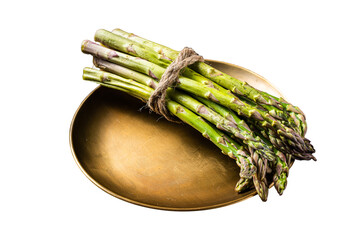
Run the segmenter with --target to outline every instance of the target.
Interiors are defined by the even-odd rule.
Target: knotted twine
[[[166,95],[168,87],[175,87],[179,81],[179,75],[181,70],[190,65],[198,61],[204,62],[203,56],[198,55],[192,48],[186,47],[179,53],[177,57],[166,69],[153,93],[148,100],[147,104],[151,110],[163,116],[170,121],[177,122],[167,109],[166,104]]]

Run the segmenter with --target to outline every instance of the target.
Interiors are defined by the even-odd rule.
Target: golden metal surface
[[[233,160],[222,154],[219,149],[195,130],[188,126],[169,122],[155,114],[150,114],[147,109],[140,110],[145,104],[137,99],[119,91],[103,87],[98,87],[82,102],[73,119],[70,130],[70,143],[73,155],[82,172],[95,184],[104,191],[116,197],[132,203],[148,207],[169,210],[198,210],[219,207],[244,200],[255,195],[255,189],[241,194],[234,193],[234,187],[239,178],[239,169]],[[255,87],[279,96],[281,95],[273,86],[260,76],[238,66],[218,61],[208,60],[211,65],[235,77],[245,80]]]

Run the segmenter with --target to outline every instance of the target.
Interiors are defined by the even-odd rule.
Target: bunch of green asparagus
[[[303,160],[317,159],[312,155],[315,151],[309,140],[304,137],[307,129],[304,113],[297,107],[280,98],[254,88],[246,82],[234,78],[202,62],[197,62],[183,69],[176,86],[167,88],[166,107],[170,113],[183,122],[201,132],[203,136],[211,141],[225,154],[232,158],[240,168],[240,180],[236,183],[235,190],[240,193],[254,187],[262,200],[267,201],[269,187],[273,184],[278,193],[282,195],[286,187],[290,167],[296,159]],[[179,52],[164,46],[116,28],[111,32],[104,30],[98,30],[95,34],[95,41],[101,44],[87,40],[83,41],[81,46],[82,52],[93,56],[93,63],[97,68],[84,68],[83,79],[96,82],[101,85],[120,90],[146,102],[153,93],[166,69],[177,57]]]

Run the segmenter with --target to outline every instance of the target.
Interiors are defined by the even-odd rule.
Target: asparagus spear
[[[163,55],[156,52],[152,49],[142,47],[140,44],[129,39],[102,29],[99,29],[95,34],[94,40],[99,42],[108,47],[134,56],[142,58],[158,65],[165,68],[172,62],[167,59],[164,59]],[[294,129],[298,129],[300,126],[299,120],[295,117],[296,118],[291,117],[287,111],[280,110],[276,107],[263,104],[264,110],[268,111],[271,116],[279,120],[283,120],[283,124]],[[184,68],[182,75],[189,78],[202,83],[208,86],[212,86],[222,92],[227,94],[231,94],[229,90],[227,90],[199,74],[188,68]]]
[[[258,148],[262,148],[257,142],[253,143],[251,142],[256,140],[252,138],[252,134],[248,131],[242,133],[242,129],[237,128],[234,123],[224,118],[220,115],[200,102],[196,100],[189,95],[175,89],[169,88],[167,93],[169,97],[173,100],[186,107],[210,122],[220,129],[229,132],[242,139],[249,141],[249,144],[257,149]],[[154,90],[159,83],[148,76],[120,66],[100,59],[94,58],[94,65],[99,68],[105,71],[110,72],[125,78],[130,78],[138,82],[148,86]]]
[[[253,151],[251,147],[248,152],[247,146],[242,143],[239,143],[228,137],[226,134],[219,131],[219,134],[224,137],[227,141],[231,143],[232,146],[236,147],[241,155],[245,157],[243,161],[252,162],[256,166],[256,170],[251,177],[252,177],[252,181],[255,188],[258,194],[262,201],[266,201],[268,197],[268,186],[267,181],[265,175],[265,167],[262,160],[258,156],[257,151]],[[239,189],[247,189],[251,182],[248,178],[244,178],[240,173],[241,178],[236,185],[235,190],[239,192],[238,188]],[[237,160],[237,164],[241,167],[245,164],[239,164]]]
[[[254,164],[252,157],[247,149],[248,149],[248,146],[244,144],[240,144],[228,136],[223,132],[221,130],[215,129],[219,135],[223,137],[225,140],[231,147],[236,149],[238,154],[244,158],[238,158],[236,161],[237,165],[241,168],[240,175],[241,179],[252,179],[252,175],[256,174],[257,170],[257,168]],[[247,170],[247,169],[251,169],[252,170]],[[235,190],[238,187],[236,186]]]
[[[183,106],[171,100],[166,101],[167,108],[170,112],[181,120],[202,133],[202,135],[211,141],[225,154],[236,160],[237,164],[243,168],[244,164],[238,164],[241,162],[248,162],[251,167],[255,168],[249,160],[249,156],[237,145],[231,143],[229,139],[222,136],[219,131],[210,125],[199,116],[198,116]],[[147,101],[154,90],[149,87],[139,83],[133,80],[124,78],[110,73],[89,68],[84,68],[83,75],[83,79],[96,82],[104,86],[120,90],[128,93],[144,101]],[[246,184],[239,185],[236,186],[239,191],[245,190],[248,185]],[[250,182],[243,177],[240,182]]]
[[[225,94],[216,89],[209,87],[203,85],[190,79],[180,76],[178,87],[183,90],[219,103],[230,108],[246,118],[253,118],[259,121],[263,125],[268,127],[275,128],[278,134],[289,139],[294,142],[295,147],[302,151],[307,147],[303,146],[305,144],[298,134],[291,129],[284,126],[282,124],[267,113],[258,109],[253,108],[248,104],[241,101],[236,97]],[[164,68],[140,58],[133,57],[126,54],[115,51],[96,44],[90,41],[83,41],[82,46],[82,51],[92,55],[132,69],[147,74],[156,79],[161,77],[165,70]]]
[[[187,123],[196,129],[201,132],[204,137],[208,138],[216,145],[227,155],[235,159],[238,155],[236,151],[231,150],[224,138],[219,135],[217,131],[207,123],[199,116],[198,116],[183,106],[173,101],[169,100],[166,102],[168,108],[171,113],[178,117],[184,117]],[[84,68],[83,75],[83,79],[96,82],[107,87],[112,86],[115,88],[122,88],[121,90],[125,89],[140,97],[138,98],[146,101],[154,91],[153,89],[149,87],[139,83],[133,80],[124,78],[114,74],[90,68]],[[182,122],[184,120],[181,118]]]
[[[192,65],[193,70],[224,87],[239,95],[244,96],[258,103],[263,104],[271,105],[281,110],[284,109],[300,114],[303,114],[301,110],[297,107],[295,107],[290,104],[286,102],[282,102],[282,104],[274,97],[270,95],[260,91],[247,84],[247,82],[234,78],[202,62],[199,62]],[[131,39],[131,40],[140,44],[148,49],[150,49],[158,53],[162,56],[160,60],[165,60],[164,62],[171,60],[173,60],[178,56],[179,52],[167,47],[162,45],[140,37],[134,34],[126,32],[120,29],[114,29],[112,32],[120,36]]]
[[[300,135],[304,136],[307,130],[307,127],[304,114],[299,108],[289,103],[282,98],[278,98],[267,93],[253,88],[245,82],[236,79],[204,63],[200,62],[192,65],[193,67],[201,70],[200,73],[230,90],[239,95],[247,97],[260,104],[265,108],[271,116],[277,119],[283,119],[285,124],[289,127],[296,130]],[[155,57],[146,59],[158,63],[163,61],[163,65],[169,63],[170,60],[174,60],[178,56],[179,52],[164,46],[119,29],[114,29],[113,33],[122,37],[124,39],[118,38],[118,39],[113,36],[108,34],[98,38],[96,32],[96,39],[100,41],[105,38],[109,38],[113,39],[112,47],[116,47],[120,43],[126,43],[126,38],[131,40],[127,43],[133,46],[137,43],[152,53]],[[304,150],[312,153],[315,152],[313,147],[308,140],[306,141]],[[267,99],[268,103],[265,103],[263,100],[259,102],[253,98],[248,96],[247,93],[251,94],[256,94],[256,96],[260,96],[260,99]],[[220,77],[219,81],[228,82],[230,83],[226,86],[221,84],[216,80]],[[304,143],[301,137],[297,140],[302,144]],[[238,92],[243,89],[246,93],[246,94]],[[186,76],[192,78],[191,74]],[[240,82],[240,86],[236,84]],[[105,31],[104,29],[99,31]],[[143,57],[147,57],[145,54]],[[185,74],[189,74],[186,71]],[[234,87],[239,86],[240,88]]]
[[[251,147],[250,154],[252,159],[258,170],[256,174],[253,177],[253,182],[257,182],[254,184],[258,193],[262,200],[266,201],[268,194],[268,186],[266,178],[267,159],[258,156],[258,151],[253,151]],[[196,99],[203,103],[207,106],[214,110],[222,116],[237,124],[237,126],[243,128],[248,129],[251,131],[247,124],[242,120],[235,114],[230,110],[213,102],[206,99],[195,96]],[[243,182],[238,183],[242,186]]]
[[[262,201],[266,201],[268,196],[268,190],[269,188],[267,183],[263,178],[263,180],[259,178],[257,174],[254,174],[253,177],[253,183],[255,187],[256,190],[258,190],[257,192],[260,197]]]
[[[287,183],[287,179],[289,172],[289,168],[287,164],[287,160],[285,155],[280,151],[275,148],[268,140],[267,138],[262,137],[262,134],[258,133],[256,130],[255,126],[251,125],[251,129],[253,129],[262,139],[274,152],[277,157],[275,162],[269,162],[270,167],[271,167],[273,175],[273,181],[275,188],[279,194],[280,195],[282,195],[286,187]]]
[[[240,178],[240,180],[236,183],[235,190],[235,191],[240,193],[245,191],[246,190],[252,185],[252,180],[250,179],[244,178]]]
[[[148,49],[147,50],[142,47],[137,45],[137,43],[121,36],[118,36],[107,31],[101,29],[96,32],[95,36],[95,40],[100,42],[105,45],[111,48],[116,49],[129,54],[140,57],[162,66],[165,66],[169,64],[169,60],[165,59],[160,54]],[[287,111],[282,111],[272,106],[266,105],[262,105],[268,112],[271,116],[279,120],[283,120],[282,123],[285,126],[286,132],[292,133],[295,129],[300,133],[302,132],[302,128],[298,119],[293,112],[291,117]],[[305,151],[308,149],[313,149],[312,145],[309,144],[309,142],[304,143],[302,138],[295,134],[289,134],[297,136],[293,140],[300,143],[301,148]],[[200,79],[195,76],[193,71],[192,73],[187,67],[184,71],[187,76],[210,86],[208,79]],[[217,85],[218,86],[212,86],[224,93],[229,94],[226,90]],[[166,63],[162,63],[162,59],[164,61],[166,60]],[[307,146],[302,147],[303,143]]]
[[[302,160],[307,159],[313,159],[315,158],[311,155],[312,154],[299,152],[291,148],[286,143],[288,142],[281,139],[271,130],[267,128],[258,127],[258,131],[263,134],[261,135],[270,141],[274,148],[278,150],[283,152],[288,153],[297,158]],[[226,108],[208,100],[195,96],[194,96],[197,100],[203,103],[207,106],[219,113],[219,114],[233,122],[239,126],[242,126],[249,129],[249,127],[245,121],[241,119],[232,111]],[[255,124],[255,121],[250,121],[254,124]]]
[[[286,109],[289,113],[289,115],[297,125],[297,129],[302,136],[306,136],[305,135],[307,131],[307,126],[305,114],[303,113],[299,107],[291,105],[291,104],[281,97],[280,98],[273,96],[266,92],[261,91],[263,92],[261,93],[275,99],[276,100],[282,105],[283,109]]]
[[[162,55],[149,49],[146,49],[138,43],[110,32],[102,29],[96,31],[94,38],[95,41],[99,42],[108,47],[128,54],[133,56],[142,58],[162,67],[166,69],[173,60],[166,58]],[[207,86],[209,86],[228,94],[229,91],[194,71],[189,68],[184,68],[181,74],[186,77],[201,83]]]
[[[271,142],[270,142],[260,134],[258,135],[267,146],[275,152],[276,158],[275,162],[269,163],[274,173],[273,181],[276,189],[281,196],[287,184],[288,168],[286,162],[286,158],[284,154],[273,146]],[[227,116],[233,120],[239,126],[245,127],[249,128],[248,125],[235,114],[233,112],[206,99],[197,98],[197,99],[223,116]],[[265,178],[265,174],[267,163],[265,159],[258,158],[258,156],[251,156],[256,161],[255,165],[256,165],[259,172],[258,175],[259,179],[262,180]],[[254,125],[250,129],[256,130]]]
[[[232,134],[236,137],[242,140],[246,144],[257,151],[266,158],[274,159],[275,157],[272,151],[263,143],[262,139],[257,136],[250,130],[248,126],[237,126],[235,123],[224,117],[215,111],[203,104],[201,97],[198,101],[192,97],[179,91],[173,89],[169,89],[167,95],[173,100],[186,107],[197,114],[201,116],[213,124],[219,129],[226,131]],[[130,78],[138,82],[148,86],[154,89],[158,83],[151,78],[145,75],[123,67],[94,57],[94,65],[99,68],[105,71],[113,73],[126,78]]]
[[[266,138],[272,143],[275,148],[287,154],[291,154],[291,157],[296,158],[300,160],[306,160],[311,159],[316,160],[316,158],[310,153],[297,151],[297,150],[292,148],[292,146],[288,145],[286,140],[283,138],[274,133],[275,132],[269,129],[265,128],[263,128],[258,124],[254,121],[247,120],[250,122],[255,126],[262,135],[262,136]]]
[[[256,126],[263,136],[267,138],[277,150],[282,151],[288,153],[301,160],[313,159],[316,160],[312,154],[305,152],[300,152],[288,145],[289,141],[283,137],[276,134],[273,130],[269,128],[265,128],[260,124],[252,120],[247,120]],[[234,113],[228,109],[221,106],[206,99],[202,99],[197,97],[196,98],[200,101],[211,108],[215,110],[227,119],[231,119],[239,125],[249,128],[247,124],[242,120]],[[308,152],[315,152],[312,149]],[[307,141],[309,139],[304,139]]]

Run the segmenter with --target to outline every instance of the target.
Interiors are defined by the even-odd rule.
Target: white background
[[[360,109],[359,105],[361,53],[360,9],[358,1],[273,1],[95,1],[9,1],[1,3],[1,54],[0,135],[1,139],[0,192],[0,239],[211,239],[249,238],[261,239],[305,239],[328,238],[359,239],[360,202]],[[77,166],[71,154],[69,143],[69,128],[74,113],[81,102],[96,85],[82,80],[82,67],[92,66],[91,57],[80,53],[81,40],[91,39],[98,28],[111,30],[117,27],[179,50],[189,45],[206,58],[227,61],[250,69],[265,77],[283,92],[289,101],[301,107],[307,116],[309,128],[307,136],[316,147],[318,162],[297,162],[291,170],[287,189],[281,198],[272,188],[268,202],[264,203],[257,197],[218,209],[193,212],[176,212],[155,210],[130,204],[106,194],[87,179]]]

